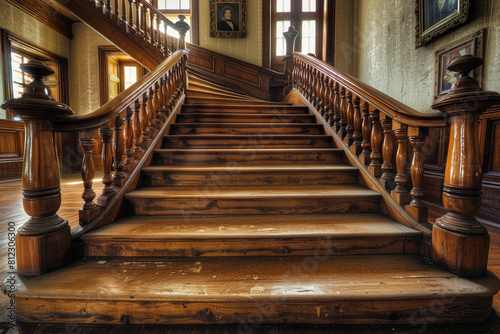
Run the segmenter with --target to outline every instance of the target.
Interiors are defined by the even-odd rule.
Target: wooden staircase
[[[17,292],[18,320],[28,322],[66,322],[110,324],[201,324],[238,323],[247,328],[274,323],[336,324],[367,324],[466,323],[483,321],[491,315],[492,296],[499,290],[497,280],[491,277],[472,280],[459,277],[435,266],[418,256],[422,233],[402,225],[382,214],[381,194],[364,187],[357,168],[348,164],[343,150],[337,147],[306,107],[260,101],[198,79],[192,79],[182,110],[163,139],[161,148],[154,151],[151,165],[142,169],[141,186],[126,195],[127,215],[113,224],[82,236],[86,257],[56,271],[41,276],[24,279]]]

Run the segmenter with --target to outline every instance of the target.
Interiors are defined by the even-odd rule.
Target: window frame
[[[151,0],[151,4],[160,11],[163,15],[189,15],[191,18],[191,25],[190,29],[191,37],[191,43],[199,45],[199,7],[198,0],[190,0],[190,9],[188,10],[183,9],[175,10],[170,10],[158,9],[158,0]]]
[[[68,62],[67,58],[58,55],[27,41],[7,30],[1,28],[2,48],[2,55],[4,62],[4,73],[2,78],[4,86],[4,96],[6,100],[13,98],[13,90],[14,88],[12,84],[13,78],[12,59],[11,55],[13,50],[27,57],[45,61],[55,62],[58,70],[58,90],[59,102],[69,105]],[[8,114],[6,119],[12,119],[12,115]]]

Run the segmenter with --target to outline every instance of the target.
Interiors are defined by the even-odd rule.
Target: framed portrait
[[[210,12],[210,36],[213,37],[240,38],[246,37],[246,0],[209,0]]]
[[[416,39],[416,46],[417,48],[431,42],[447,32],[448,31],[465,23],[469,20],[471,4],[472,0],[417,0],[417,8],[416,12],[417,16]]]
[[[436,51],[435,56],[435,99],[447,93],[456,79],[455,74],[457,73],[447,69],[448,64],[457,57],[469,54],[477,57],[484,58],[484,44],[486,29],[483,29],[458,40]],[[482,76],[483,66],[480,66],[473,71],[472,75],[479,83],[482,87]]]

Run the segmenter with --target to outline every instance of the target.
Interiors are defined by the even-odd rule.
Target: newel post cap
[[[43,82],[42,78],[54,73],[53,69],[47,66],[44,62],[37,60],[30,60],[28,63],[20,65],[21,69],[33,77],[33,81],[25,87],[25,91],[21,98],[10,99],[4,102],[0,107],[8,111],[13,114],[22,117],[34,117],[32,116],[48,118],[68,116],[73,114],[72,108],[62,103],[55,101],[49,89]]]
[[[469,75],[470,72],[484,63],[483,59],[470,55],[465,55],[456,58],[449,63],[447,69],[451,71],[457,72],[457,79],[453,84],[449,92],[445,95],[437,100],[431,107],[443,112],[452,113],[468,111],[472,112],[479,111],[483,111],[495,104],[500,103],[500,93],[489,91],[484,91],[480,86],[476,79]]]

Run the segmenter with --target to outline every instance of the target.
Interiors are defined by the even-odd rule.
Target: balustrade
[[[419,225],[430,236],[432,227],[432,257],[434,261],[452,272],[467,276],[485,276],[489,237],[486,230],[474,217],[479,210],[481,189],[481,168],[476,146],[479,114],[488,107],[500,101],[500,95],[493,92],[482,92],[476,81],[467,75],[471,70],[482,63],[480,59],[465,55],[452,62],[448,68],[459,73],[459,77],[448,94],[436,102],[432,107],[443,112],[420,113],[410,108],[348,75],[314,58],[295,53],[293,59],[294,88],[308,100],[343,145],[359,158],[360,166],[364,165],[378,183]],[[423,184],[424,172],[424,155],[423,150],[430,127],[447,127],[446,114],[450,117],[451,127],[443,195],[443,206],[449,212],[438,219],[433,227],[428,222],[428,209],[424,201],[425,195]],[[410,157],[408,153],[409,145],[413,149]]]

